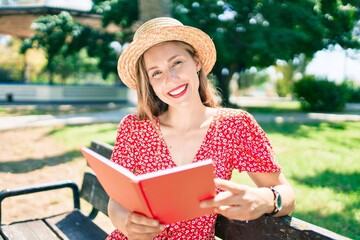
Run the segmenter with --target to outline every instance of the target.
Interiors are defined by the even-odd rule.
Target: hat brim
[[[168,41],[182,41],[192,46],[195,50],[197,56],[202,64],[202,68],[206,74],[209,74],[215,64],[216,58],[216,51],[214,43],[208,35],[202,31],[196,28],[188,26],[172,26],[170,27],[162,27],[154,30],[149,33],[140,36],[130,44],[128,46],[122,53],[119,58],[117,68],[119,76],[123,83],[131,89],[136,89],[137,86],[136,81],[136,65],[141,55],[148,49],[157,44]]]

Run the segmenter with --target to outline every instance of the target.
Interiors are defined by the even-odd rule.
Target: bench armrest
[[[59,189],[65,188],[69,188],[72,190],[73,194],[73,198],[74,208],[80,209],[80,198],[79,189],[76,183],[72,181],[58,181],[60,182],[55,182],[46,184],[32,185],[18,188],[10,189],[5,189],[0,191],[0,224],[1,226],[2,206],[2,201],[6,198],[33,193],[41,192]]]

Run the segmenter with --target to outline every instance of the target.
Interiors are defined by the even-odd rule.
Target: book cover
[[[131,211],[140,213],[151,218],[155,218],[163,224],[167,224],[190,219],[204,215],[213,213],[213,209],[209,208],[203,209],[198,206],[201,200],[213,198],[215,196],[214,173],[214,168],[212,160],[206,160],[137,176],[125,168],[117,164],[86,147],[82,147],[81,150],[89,165],[92,168],[100,182],[109,196],[121,205]]]

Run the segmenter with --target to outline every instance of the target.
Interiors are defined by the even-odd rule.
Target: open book
[[[215,196],[214,173],[214,167],[211,159],[146,174],[136,176],[130,171],[106,158],[86,147],[82,147],[81,150],[91,168],[92,168],[101,184],[109,196],[121,205],[131,211],[143,214],[151,218],[157,219],[160,223],[165,224],[173,223],[178,221],[187,220],[207,214],[213,213],[213,208],[207,208],[203,209],[199,207],[200,200],[210,199]]]

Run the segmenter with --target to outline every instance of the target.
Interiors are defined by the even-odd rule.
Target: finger
[[[131,233],[130,235],[129,233],[128,239],[132,239],[130,240],[137,239],[152,239],[157,235],[159,234],[149,233],[145,233],[147,234],[141,233]]]
[[[128,232],[130,232],[134,234],[151,234],[156,235],[160,233],[164,228],[162,225],[157,227],[152,227],[141,225],[136,224],[132,224],[128,226]]]
[[[128,216],[129,221],[135,224],[147,226],[152,227],[159,227],[160,225],[159,221],[155,219],[149,218],[141,214],[137,213],[130,213],[129,218]]]
[[[234,195],[233,193],[228,191],[223,191],[225,192],[221,192],[214,197],[213,199],[205,200],[200,203],[200,207],[205,208],[214,207],[218,207],[224,205],[239,205],[242,199],[242,195],[238,194],[239,195]]]
[[[249,216],[243,214],[244,210],[245,209],[241,206],[221,206],[219,207],[214,209],[215,212],[224,216],[230,219],[234,219],[243,221],[248,220],[249,220]]]
[[[231,181],[218,178],[217,178],[215,179],[214,180],[215,186],[223,190],[233,192],[231,193],[239,194],[244,193],[245,189],[245,186],[235,183]]]
[[[221,192],[215,196],[214,201],[215,208],[223,205],[233,206],[237,206],[242,205],[243,199],[243,194],[235,194],[231,192],[227,191],[223,191],[225,192]]]

